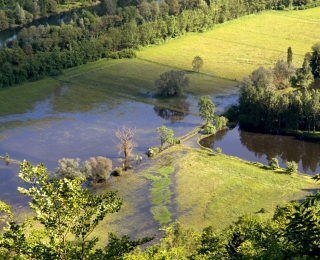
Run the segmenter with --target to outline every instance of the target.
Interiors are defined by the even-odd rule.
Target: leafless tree
[[[129,167],[129,158],[133,150],[133,149],[137,147],[137,143],[132,140],[134,136],[136,133],[136,129],[131,128],[126,126],[122,126],[122,128],[118,128],[117,132],[116,130],[116,135],[119,140],[119,141],[115,143],[119,150],[119,154],[123,153],[125,158],[125,167],[126,169],[128,165]]]

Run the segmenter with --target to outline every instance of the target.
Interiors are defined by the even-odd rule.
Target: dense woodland
[[[240,3],[234,0],[209,2],[201,0],[193,1],[163,0],[159,2],[153,1],[149,2],[143,1],[124,1],[104,0],[99,7],[99,11],[93,13],[85,10],[75,11],[70,23],[57,26],[44,26],[25,28],[18,34],[17,38],[7,43],[5,47],[0,47],[0,88],[31,80],[35,80],[48,75],[55,76],[61,74],[63,69],[74,67],[91,61],[95,61],[101,58],[126,58],[135,57],[134,49],[151,44],[158,44],[169,38],[174,38],[189,32],[202,31],[213,27],[214,25],[246,15],[260,12],[266,10],[290,8],[294,5],[303,8],[317,5],[319,2],[297,1],[259,1],[254,2],[245,0]],[[26,17],[24,8],[31,14],[32,10],[27,8],[28,1],[15,3],[15,1],[8,3],[1,0],[4,11],[0,11],[0,26],[5,29],[9,24],[8,17],[10,12],[13,20],[19,21],[18,15]],[[32,2],[42,6],[42,1]],[[51,4],[44,4],[45,7]]]
[[[279,60],[272,69],[266,69],[261,67],[254,71],[240,83],[240,91],[238,111],[238,118],[240,122],[250,124],[255,126],[269,129],[274,128],[292,130],[311,130],[314,132],[320,125],[320,91],[316,89],[308,89],[313,80],[319,78],[319,63],[320,45],[319,43],[312,46],[312,53],[307,53],[301,68],[297,69],[293,66],[289,51],[288,52],[288,61]],[[294,87],[292,91],[285,91],[290,87]]]

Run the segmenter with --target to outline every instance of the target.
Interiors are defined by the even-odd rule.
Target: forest
[[[23,29],[16,38],[10,41],[4,46],[0,47],[0,88],[32,80],[36,80],[48,76],[56,76],[61,74],[63,69],[74,67],[103,58],[114,59],[136,57],[134,50],[152,44],[159,44],[171,38],[175,38],[190,32],[200,32],[211,28],[216,24],[266,10],[276,10],[295,7],[301,9],[318,5],[318,1],[253,1],[218,1],[213,2],[201,1],[164,1],[138,2],[105,0],[100,4],[99,12],[91,12],[83,9],[74,12],[72,20],[67,24],[63,23],[59,26],[47,26],[41,25],[37,27],[33,26]],[[13,20],[20,20],[14,14],[21,14],[29,1],[25,1],[25,5],[21,3],[9,3],[1,4],[6,11],[0,11],[0,23],[4,29],[9,24],[6,12],[10,13]]]
[[[275,128],[279,129],[296,130],[307,130],[308,132],[317,130],[320,122],[320,91],[317,89],[309,89],[309,85],[316,79],[319,78],[319,65],[320,44],[318,43],[312,46],[312,53],[307,53],[301,68],[297,69],[293,66],[291,56],[291,48],[288,49],[288,56],[287,61],[279,60],[272,69],[266,69],[261,67],[254,71],[240,83],[239,107],[233,109],[238,111],[238,120],[243,123],[247,123],[257,127],[269,129]],[[293,86],[292,91],[284,91]]]

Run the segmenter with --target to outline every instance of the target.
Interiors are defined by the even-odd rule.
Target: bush
[[[276,169],[280,168],[279,165],[278,159],[277,158],[273,158],[268,162],[268,166],[273,170],[277,170]]]
[[[120,59],[127,58],[136,58],[137,56],[136,52],[134,50],[126,49],[124,50],[122,50],[118,52],[118,56]]]
[[[157,155],[159,153],[160,149],[157,147],[152,147],[154,148],[149,148],[148,151],[147,155],[149,156],[147,157],[153,157]]]
[[[107,58],[114,59],[119,59],[118,53],[116,52],[110,52],[109,54],[108,52]]]
[[[208,123],[204,125],[203,128],[203,134],[215,134],[216,132],[216,127],[211,124],[212,123]]]
[[[112,170],[112,162],[109,158],[99,156],[96,158],[93,157],[88,161],[92,169],[90,180],[92,184],[100,183],[106,181],[109,177],[110,174]]]
[[[113,175],[116,176],[121,176],[123,172],[123,169],[120,167],[116,167],[113,172]]]
[[[294,161],[288,161],[286,165],[286,173],[291,174],[296,173],[298,168],[298,164]]]
[[[189,85],[189,78],[185,77],[185,73],[181,71],[170,70],[160,75],[159,79],[156,80],[154,84],[155,84],[155,88],[156,94],[167,97],[175,96],[180,94],[184,91],[182,90]]]
[[[222,149],[219,147],[218,147],[215,149],[216,153],[221,154],[222,153]]]

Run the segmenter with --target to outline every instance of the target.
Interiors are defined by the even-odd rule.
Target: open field
[[[170,65],[179,68],[187,70],[192,68],[191,64],[193,57],[197,55],[203,58],[204,64],[202,72],[231,79],[241,80],[245,76],[249,74],[255,69],[262,65],[267,68],[273,67],[277,60],[282,59],[286,60],[287,47],[291,46],[293,51],[293,62],[298,68],[302,65],[304,54],[312,49],[310,47],[319,41],[320,29],[320,7],[301,11],[270,11],[255,15],[248,16],[219,25],[207,32],[190,34],[186,37],[183,37],[158,46],[146,48],[137,54],[139,58],[162,64]]]

